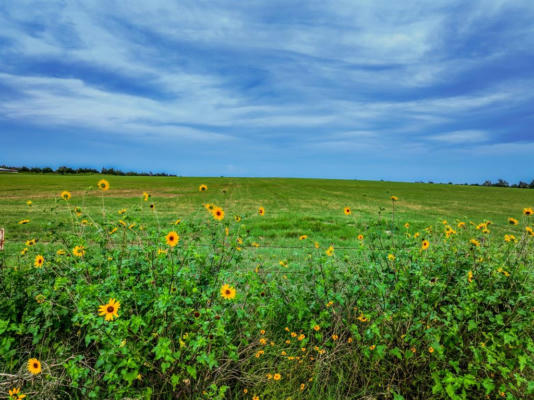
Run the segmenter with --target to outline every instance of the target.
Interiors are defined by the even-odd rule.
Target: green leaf
[[[396,347],[390,350],[391,355],[392,354],[398,358],[400,360],[402,360],[402,354],[399,348]]]
[[[471,320],[469,320],[468,323],[468,330],[469,332],[473,330],[477,329],[477,323],[475,321]]]
[[[488,378],[486,378],[482,381],[482,385],[485,389],[485,394],[487,395],[493,391],[495,387],[495,384],[494,384],[492,379]]]
[[[180,382],[180,377],[178,375],[174,374],[171,377],[171,384],[173,388],[174,391],[176,387]]]
[[[187,364],[186,369],[190,376],[194,379],[196,379],[197,373],[196,368],[193,366],[188,365]]]
[[[520,371],[522,372],[525,367],[527,363],[529,358],[525,355],[523,354],[518,356]]]

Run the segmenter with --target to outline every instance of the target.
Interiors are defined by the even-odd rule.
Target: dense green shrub
[[[491,398],[524,399],[534,395],[534,299],[533,294],[534,236],[525,229],[529,217],[523,217],[515,237],[495,238],[489,231],[489,224],[440,224],[417,232],[411,227],[397,226],[385,221],[357,222],[355,235],[362,235],[359,249],[328,249],[328,244],[302,238],[302,249],[286,249],[282,260],[278,253],[255,243],[256,238],[246,237],[245,218],[239,222],[227,217],[217,221],[209,211],[203,219],[184,220],[171,228],[162,228],[157,218],[151,226],[140,225],[134,211],[91,216],[78,213],[66,202],[72,213],[73,233],[53,232],[53,242],[32,244],[0,270],[0,367],[2,392],[19,386],[29,398],[175,398],[224,399],[228,398],[319,399],[476,399]],[[98,312],[111,298],[121,303],[110,321]],[[30,357],[41,361],[41,372],[33,375],[26,366]],[[177,246],[168,246],[165,235],[174,230],[181,236]],[[223,284],[236,289],[236,295],[222,296]],[[38,255],[44,258],[43,266],[35,266]]]

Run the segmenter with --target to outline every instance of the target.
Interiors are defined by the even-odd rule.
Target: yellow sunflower
[[[166,241],[169,246],[174,247],[178,244],[179,240],[179,235],[174,231],[170,231],[166,236]]]
[[[100,190],[105,191],[109,190],[109,188],[110,186],[108,181],[104,179],[102,179],[98,181],[97,185]]]
[[[277,373],[276,372],[273,376],[273,378],[275,381],[279,381],[281,378],[281,374]]]
[[[507,242],[516,242],[517,240],[515,236],[510,234],[505,234],[504,237],[504,241]]]
[[[351,213],[351,209],[349,207],[345,207],[344,210],[344,214],[346,215],[350,215]]]
[[[99,315],[101,316],[105,316],[105,320],[108,321],[115,319],[113,318],[118,318],[118,310],[120,307],[120,303],[115,300],[116,299],[111,298],[110,299],[107,304],[106,304],[99,306]]]
[[[305,240],[309,237],[306,235],[301,235],[300,237],[299,235],[299,240]]]
[[[265,211],[264,207],[260,207],[259,206],[258,213],[260,216],[264,216],[265,212]]]
[[[473,279],[473,273],[470,269],[470,271],[468,271],[467,279],[469,283],[471,283]]]
[[[359,313],[361,314],[356,318],[360,321],[363,322],[367,322],[368,320],[367,316],[366,318],[365,315],[363,313]]]
[[[509,224],[513,225],[517,225],[518,224],[518,220],[514,218],[511,217],[509,218],[508,219]]]
[[[150,199],[150,194],[147,192],[143,192],[143,199],[144,201],[148,201],[149,197]]]
[[[14,388],[8,391],[10,400],[21,400],[25,398],[26,396],[25,394],[21,394],[20,392],[20,388]]]
[[[30,207],[31,207],[33,203],[31,202],[33,201],[29,200],[25,203]]]
[[[199,191],[202,192],[204,192],[208,190],[208,189],[207,185],[203,184],[202,183],[199,187]]]
[[[334,252],[334,248],[335,247],[331,246],[325,251],[325,254],[328,256],[332,256]]]
[[[223,209],[219,207],[215,207],[212,212],[213,218],[219,221],[220,221],[224,219],[224,211]]]
[[[67,191],[63,191],[60,195],[60,197],[64,199],[65,200],[69,200],[71,197],[71,193]]]
[[[361,241],[362,240],[364,239],[364,236],[361,234],[360,233],[357,237],[357,239]]]
[[[35,258],[34,265],[35,267],[40,268],[43,266],[44,262],[44,257],[41,255],[37,255]]]
[[[448,228],[447,226],[445,233],[447,238],[454,234],[456,234],[456,231],[449,226]]]
[[[77,257],[83,257],[85,254],[85,250],[83,246],[75,246],[73,250],[73,254]]]
[[[236,222],[240,222],[241,221],[241,217],[239,215],[235,215],[234,218],[234,219]]]
[[[36,375],[40,373],[41,373],[42,369],[41,368],[41,364],[39,360],[35,358],[32,358],[28,360],[27,367],[28,370],[31,374]]]
[[[530,216],[534,214],[534,210],[533,209],[529,207],[530,208],[524,208],[523,210],[523,214],[527,216]]]
[[[231,300],[229,299],[234,299],[236,295],[236,289],[227,284],[225,284],[221,287],[220,292],[221,296],[226,299]]]
[[[430,244],[428,240],[424,239],[423,241],[422,239],[421,249],[424,250],[428,249],[428,248]]]
[[[391,201],[395,202],[398,201],[398,197],[396,196],[392,196],[390,197]]]
[[[30,222],[30,220],[28,219],[24,219],[20,221],[19,220],[18,224],[26,224]]]

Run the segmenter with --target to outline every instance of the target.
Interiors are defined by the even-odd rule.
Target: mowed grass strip
[[[80,207],[84,213],[98,220],[104,202],[107,210],[131,209],[142,222],[151,223],[156,217],[164,228],[177,219],[201,218],[204,203],[215,204],[223,208],[228,219],[236,215],[242,216],[250,236],[255,236],[272,245],[297,244],[299,235],[313,235],[315,240],[327,241],[341,245],[356,244],[356,235],[367,225],[380,218],[392,220],[393,205],[390,196],[395,195],[400,199],[395,204],[395,222],[408,222],[417,229],[436,224],[445,218],[452,226],[459,220],[476,223],[490,219],[496,232],[509,232],[508,217],[521,218],[522,208],[534,206],[534,190],[435,184],[340,180],[271,178],[201,178],[80,175],[0,174],[0,226],[6,227],[6,239],[13,242],[24,241],[35,236],[46,241],[48,232],[55,227],[64,226],[68,230],[71,215],[65,201],[58,196],[65,189],[72,194],[69,204],[70,208]],[[103,194],[97,189],[96,183],[103,178],[110,182],[111,189]],[[346,205],[352,209],[352,216],[344,216],[343,209]],[[264,217],[257,216],[259,206],[265,207],[266,213]],[[145,191],[151,194],[149,201],[144,202],[141,195]],[[200,184],[207,184],[207,192],[199,192]],[[29,224],[17,224],[24,219],[31,219]],[[33,201],[31,208],[25,203],[29,200]]]

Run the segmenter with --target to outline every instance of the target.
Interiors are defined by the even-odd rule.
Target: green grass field
[[[301,179],[72,176],[18,174],[0,176],[0,226],[6,229],[5,251],[0,252],[0,399],[21,400],[18,390],[29,399],[72,399],[309,400],[442,400],[494,399],[521,400],[534,397],[534,210],[534,190],[383,182]],[[99,190],[96,183],[103,178],[109,180],[110,190]],[[59,195],[65,190],[72,195],[67,201]],[[208,212],[205,203],[221,207]],[[207,185],[208,191],[200,192],[199,185]]]
[[[259,205],[266,208],[266,218],[247,218],[247,226],[251,236],[257,237],[265,245],[298,244],[298,237],[303,234],[312,236],[317,240],[343,245],[350,245],[356,242],[355,225],[364,225],[380,218],[392,219],[391,195],[397,196],[395,215],[397,222],[408,222],[418,229],[446,220],[453,225],[458,221],[472,221],[477,223],[490,219],[498,232],[507,230],[507,217],[520,217],[522,209],[534,205],[534,190],[431,184],[338,180],[263,178],[201,178],[104,176],[96,175],[72,176],[21,174],[0,174],[0,226],[5,227],[7,240],[17,242],[25,241],[32,235],[38,235],[40,239],[46,241],[51,228],[68,224],[70,213],[59,195],[64,189],[72,192],[71,207],[78,206],[87,214],[98,218],[102,205],[101,193],[96,190],[96,182],[103,177],[109,180],[112,188],[105,194],[105,207],[117,211],[123,208],[135,211],[141,222],[148,222],[157,217],[163,227],[179,218],[196,218],[204,203],[213,203],[222,207],[228,215],[254,216]],[[347,220],[342,211],[345,206],[351,207],[354,217]],[[149,203],[141,201],[144,190],[152,194]],[[199,184],[207,184],[208,192],[199,193]],[[30,219],[30,224],[18,225],[19,220]],[[29,199],[34,203],[31,208],[25,204]],[[154,213],[148,206],[153,203],[156,207]]]

